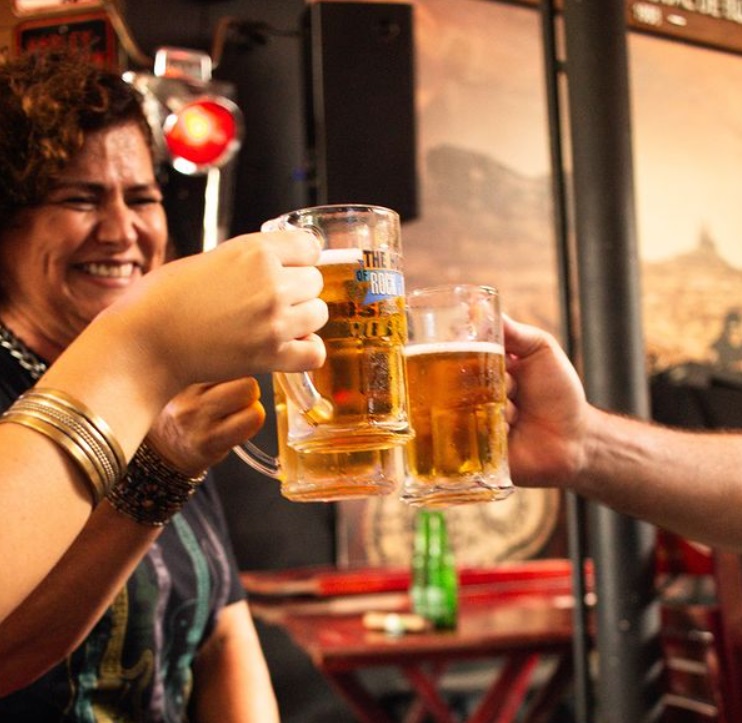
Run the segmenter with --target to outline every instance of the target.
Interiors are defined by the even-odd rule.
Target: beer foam
[[[404,350],[404,354],[408,357],[429,354],[471,352],[504,355],[504,347],[501,343],[485,341],[468,340],[470,341],[463,341],[433,342],[407,345]]]
[[[356,263],[362,260],[362,250],[358,248],[345,248],[341,249],[326,249],[322,251],[317,266],[327,265],[348,264]]]

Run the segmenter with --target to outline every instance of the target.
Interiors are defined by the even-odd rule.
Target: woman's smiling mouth
[[[75,268],[91,276],[102,278],[107,278],[126,279],[131,278],[139,268],[139,265],[132,262],[123,263],[105,262],[90,262],[88,263],[78,264]]]

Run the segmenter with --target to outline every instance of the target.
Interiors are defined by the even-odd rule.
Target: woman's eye
[[[130,198],[127,202],[129,206],[143,206],[162,203],[162,199],[158,196],[143,196],[139,197]]]
[[[95,206],[96,202],[95,197],[74,195],[62,198],[59,203],[68,206],[78,208],[89,208]]]

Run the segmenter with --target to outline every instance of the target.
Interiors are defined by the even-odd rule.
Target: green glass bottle
[[[420,509],[416,512],[411,569],[410,597],[412,610],[426,619],[437,629],[452,629],[456,627],[458,608],[458,578],[453,551],[448,538],[444,511]]]

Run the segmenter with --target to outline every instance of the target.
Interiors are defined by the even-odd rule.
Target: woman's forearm
[[[0,625],[0,698],[31,683],[72,652],[84,639],[120,590],[140,560],[160,533],[162,528],[142,526],[121,515],[104,501],[97,508],[74,543],[40,585]]]
[[[51,440],[35,431],[15,424],[1,424],[0,429],[0,449],[4,450],[0,491],[0,504],[5,520],[0,532],[0,547],[4,552],[0,575],[0,622],[28,595],[58,561],[88,520],[92,509],[92,501],[86,477],[64,451]],[[118,338],[115,344],[108,338],[118,325],[103,323],[89,328],[77,343],[68,349],[39,381],[38,385],[62,389],[91,409],[107,423],[129,459],[134,453],[172,389],[158,369],[151,370],[145,349],[136,342],[136,337]]]
[[[194,684],[190,712],[195,723],[279,723],[279,712],[268,669],[247,604],[243,601],[231,604],[220,611],[215,630],[200,650],[194,664]]]

